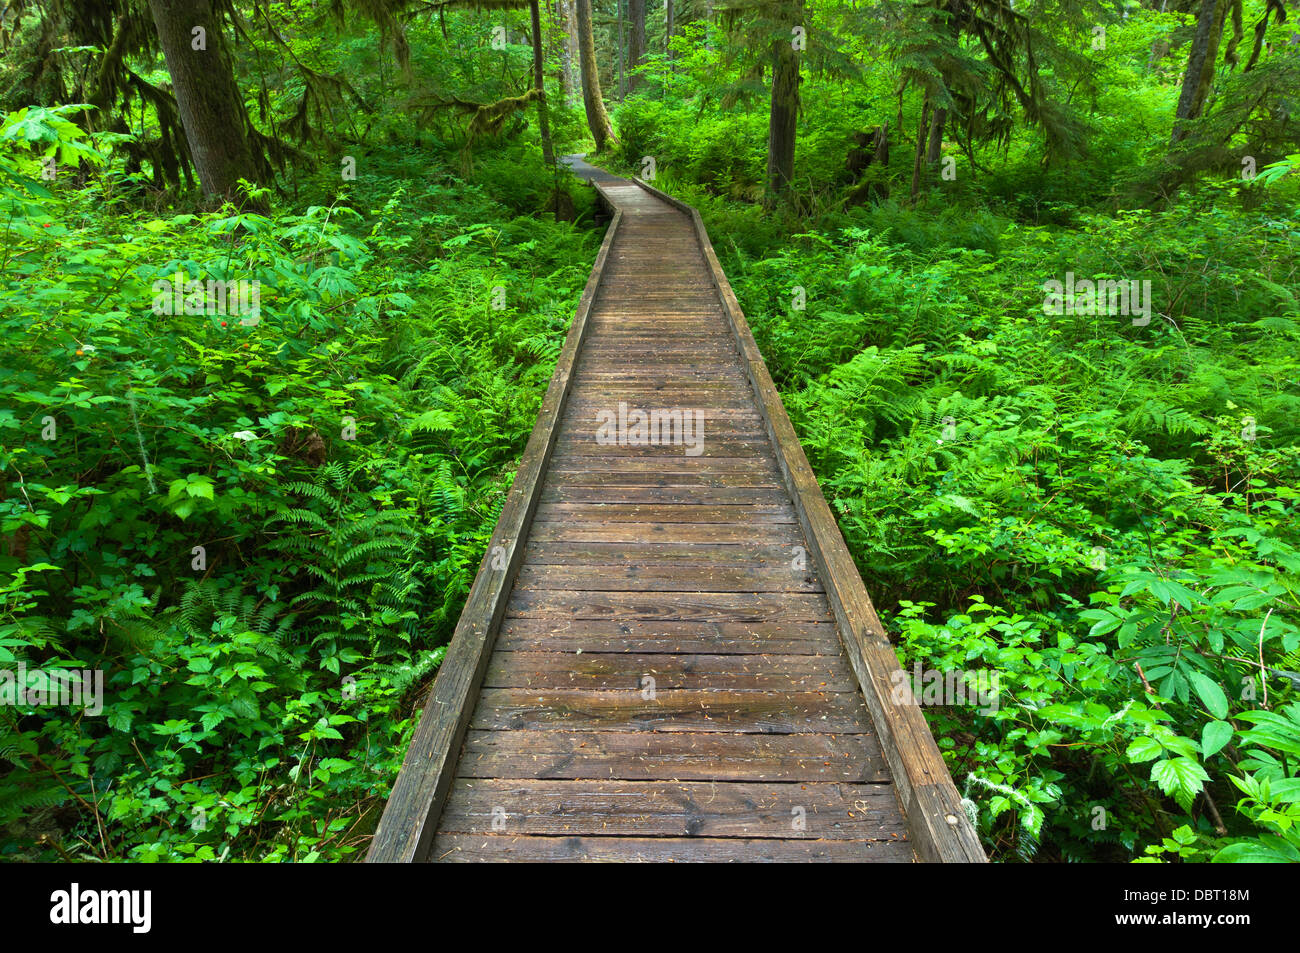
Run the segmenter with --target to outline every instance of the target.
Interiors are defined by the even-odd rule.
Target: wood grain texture
[[[890,781],[889,768],[873,734],[838,735],[804,733],[796,735],[679,732],[632,733],[609,731],[568,732],[547,730],[469,731],[459,769],[460,777],[510,779],[671,780],[725,782],[761,777],[767,782],[804,782],[834,781],[886,784]]]
[[[772,838],[798,840],[832,839],[861,841],[898,840],[906,834],[901,816],[878,808],[878,799],[894,800],[888,784],[734,782],[719,784],[695,781],[610,781],[463,779],[456,781],[439,830],[448,833],[561,836]]]
[[[841,656],[698,654],[612,653],[566,654],[542,650],[496,652],[485,676],[484,687],[543,689],[639,690],[646,676],[653,678],[657,689],[823,692],[856,692],[857,686],[850,668]]]
[[[489,835],[440,833],[430,859],[450,863],[483,862],[541,862],[564,863],[589,862],[622,863],[799,863],[822,862],[855,863],[911,863],[914,857],[909,843],[902,841],[871,841],[720,838],[610,837]]]

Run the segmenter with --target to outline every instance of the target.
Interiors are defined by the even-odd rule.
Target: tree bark
[[[624,13],[624,6],[625,0],[616,0],[618,33],[617,40],[617,73],[616,94],[619,100],[623,99],[626,91],[625,64],[627,47],[626,38],[626,23]]]
[[[628,42],[628,91],[634,93],[644,78],[633,72],[642,63],[646,50],[646,0],[627,0],[630,23]]]
[[[576,84],[574,80],[577,55],[571,6],[572,0],[555,0],[555,9],[557,24],[561,32],[560,55],[560,76],[565,106],[573,102]]]
[[[787,193],[794,174],[794,162],[799,102],[799,58],[788,35],[776,39],[772,46],[772,79],[767,166],[767,189],[769,202]],[[791,4],[793,26],[802,23],[802,2]]]
[[[1215,72],[1215,65],[1224,21],[1228,6],[1227,0],[1202,0],[1196,30],[1193,38],[1176,114],[1171,140],[1171,144],[1176,144],[1188,135],[1187,123],[1199,117],[1203,110]]]
[[[533,61],[534,83],[538,91],[538,110],[539,128],[544,160],[546,166],[554,166],[555,161],[551,141],[547,103],[544,85],[544,63],[540,15],[540,0],[531,0],[530,7],[533,47]]]
[[[919,194],[921,182],[924,156],[930,119],[931,106],[929,94],[927,90],[923,103],[922,113],[918,122],[918,126],[914,156],[914,164],[910,195],[911,201],[915,203]]]
[[[220,23],[209,0],[148,0],[178,106],[178,110],[200,183],[206,193],[246,204],[250,202],[237,183],[241,178],[252,182],[258,179],[256,162],[247,137],[248,118],[225,47]]]
[[[578,42],[584,105],[589,126],[598,152],[604,151],[608,143],[616,141],[608,115],[604,105],[598,72],[592,24],[591,0],[576,0]]]
[[[929,139],[926,156],[926,164],[934,164],[940,160],[943,134],[947,116],[947,110],[942,108],[935,108],[929,130]]]
[[[673,52],[671,46],[671,40],[674,35],[675,26],[674,11],[674,0],[665,0],[665,54],[670,63],[673,58]]]

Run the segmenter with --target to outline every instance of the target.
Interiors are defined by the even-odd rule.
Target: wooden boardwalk
[[[918,708],[895,701],[897,663],[694,211],[640,183],[619,179],[571,158],[614,214],[515,482],[375,837],[369,861],[633,860],[658,861],[977,861],[985,859]]]

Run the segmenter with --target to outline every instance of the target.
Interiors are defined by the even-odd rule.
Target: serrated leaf
[[[1162,746],[1152,738],[1147,736],[1142,736],[1135,739],[1129,746],[1126,753],[1131,763],[1139,763],[1159,757],[1164,752]]]
[[[1198,793],[1202,790],[1205,781],[1209,781],[1209,776],[1197,762],[1187,757],[1176,757],[1156,762],[1152,767],[1151,778],[1166,795],[1182,794],[1185,798]]]

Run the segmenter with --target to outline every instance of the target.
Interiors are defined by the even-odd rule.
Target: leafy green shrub
[[[1001,859],[1285,859],[1296,854],[1295,684],[1300,683],[1300,602],[1293,582],[1300,560],[1297,337],[1294,254],[1268,217],[1208,211],[1193,201],[1164,213],[1080,217],[1077,229],[1026,229],[986,215],[987,240],[973,241],[945,225],[961,215],[902,215],[884,206],[861,215],[881,230],[850,226],[831,234],[811,228],[756,249],[754,236],[732,234],[740,213],[704,206],[713,239],[867,584],[898,631],[903,666],[997,675],[1002,690],[997,711],[927,708],[937,738],[992,853]],[[1042,281],[1068,271],[1152,280],[1153,320],[1139,329],[1125,316],[1044,315]],[[795,286],[804,288],[807,310],[795,311]]]
[[[3,260],[0,435],[0,667],[100,669],[106,679],[103,715],[28,705],[0,707],[0,820],[9,857],[93,857],[101,859],[337,859],[349,856],[372,827],[413,725],[406,695],[436,669],[490,535],[595,250],[595,241],[567,224],[523,217],[424,157],[420,176],[395,152],[371,156],[376,172],[331,202],[265,216],[225,211],[154,216],[116,210],[93,176],[83,189],[39,180],[41,154],[94,163],[103,155],[61,111],[31,110],[7,118],[0,134],[0,198],[9,227],[0,239]],[[156,284],[180,278],[260,281],[260,312],[251,324],[247,314],[156,314]],[[507,195],[535,212],[537,188]],[[505,310],[492,307],[497,286],[507,289]]]

